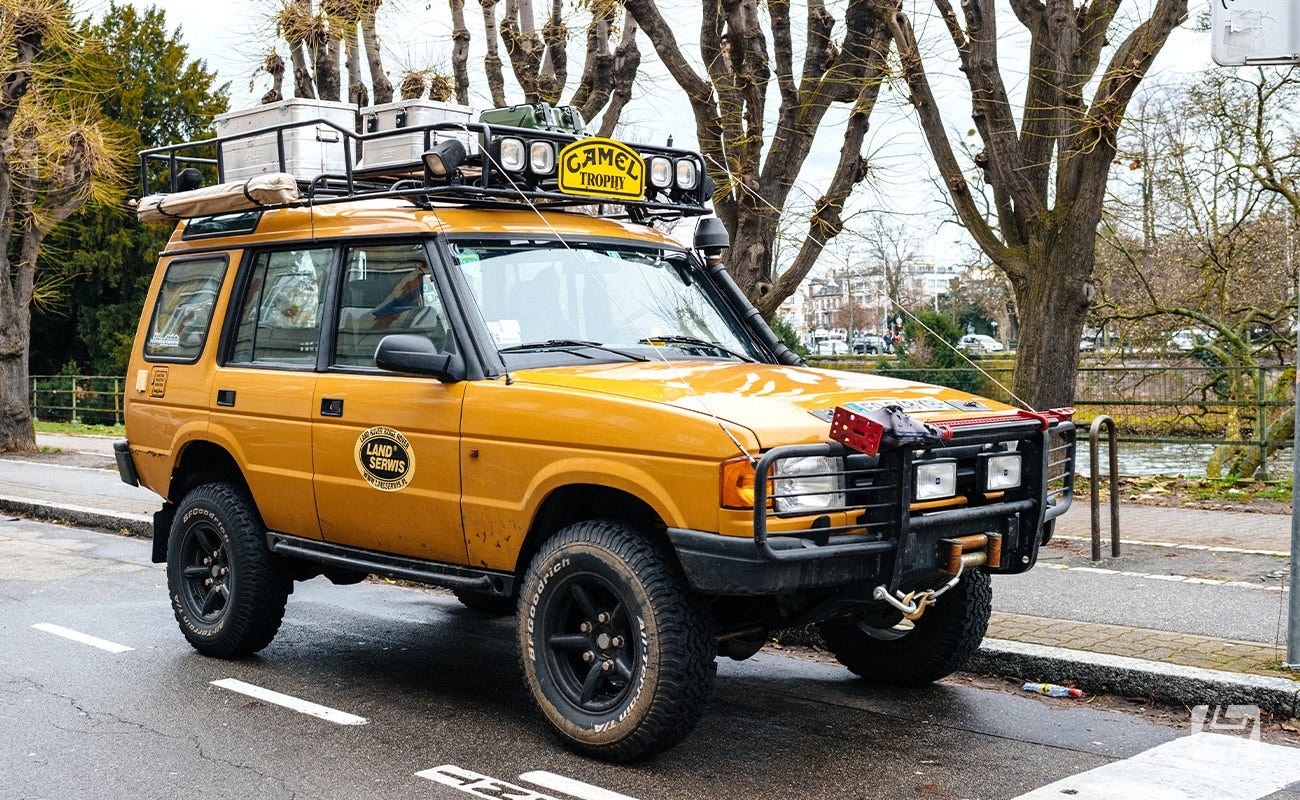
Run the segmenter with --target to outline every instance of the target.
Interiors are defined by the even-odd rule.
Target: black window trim
[[[153,305],[143,341],[141,345],[141,355],[146,363],[193,365],[202,358],[210,339],[213,322],[216,318],[216,307],[221,299],[221,287],[225,284],[230,265],[230,251],[204,253],[199,255],[174,257],[168,261],[156,294],[153,295]],[[221,274],[212,310],[204,330],[202,341],[194,357],[164,356],[152,355],[148,354],[148,341],[155,324],[159,307],[159,300],[168,275],[174,265],[195,262],[221,260]]]

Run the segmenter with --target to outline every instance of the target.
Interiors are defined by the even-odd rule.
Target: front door
[[[384,336],[400,333],[426,335],[441,349],[454,347],[447,316],[421,243],[352,246],[344,249],[334,330],[326,368],[315,384],[313,437],[316,505],[325,541],[444,562],[465,563],[466,551],[460,515],[459,423],[464,384],[444,384],[426,376],[405,376],[379,370],[374,366],[374,351]]]

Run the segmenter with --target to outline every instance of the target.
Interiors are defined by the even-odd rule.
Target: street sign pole
[[[1285,667],[1294,670],[1300,670],[1300,504],[1296,503],[1295,489],[1300,486],[1300,280],[1297,284],[1297,319],[1296,332],[1297,336],[1295,402],[1293,417],[1293,467],[1290,562],[1287,649]],[[1291,251],[1291,236],[1288,236],[1287,252],[1289,265],[1294,268]],[[1294,229],[1294,215],[1292,221]]]

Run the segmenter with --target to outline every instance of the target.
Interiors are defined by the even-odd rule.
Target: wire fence
[[[1078,368],[1074,406],[1078,409],[1077,419],[1086,424],[1101,413],[1112,417],[1120,428],[1119,442],[1159,444],[1208,444],[1255,448],[1262,452],[1291,446],[1295,387],[1295,367],[1275,365],[1241,366],[1211,365],[1188,359],[1170,363],[1154,360],[1138,364],[1091,364]],[[881,374],[907,379],[974,389],[976,394],[1009,403],[1014,364],[1006,358],[979,362],[984,374],[972,368],[931,368],[912,370],[891,368],[890,359],[855,358],[813,359],[813,366]]]
[[[119,376],[79,376],[57,375],[53,376],[34,376],[30,377],[32,414],[35,420],[100,425],[122,425],[123,392],[125,379]]]

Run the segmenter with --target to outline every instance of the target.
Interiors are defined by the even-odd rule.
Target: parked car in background
[[[979,334],[967,334],[960,339],[957,345],[958,349],[974,354],[993,353],[999,353],[1003,351],[1003,345],[991,336]]]
[[[1079,352],[1092,352],[1096,350],[1096,339],[1085,335],[1081,337],[1079,345]]]
[[[819,356],[830,356],[845,355],[850,353],[850,347],[843,334],[821,331],[815,333],[811,349],[813,354]]]
[[[1207,331],[1197,328],[1179,330],[1173,333],[1167,341],[1166,347],[1189,353],[1198,346],[1207,344],[1217,337],[1217,332]]]
[[[868,334],[862,336],[854,337],[852,341],[852,352],[856,354],[880,354],[884,353],[888,350],[884,337],[873,334]]]

